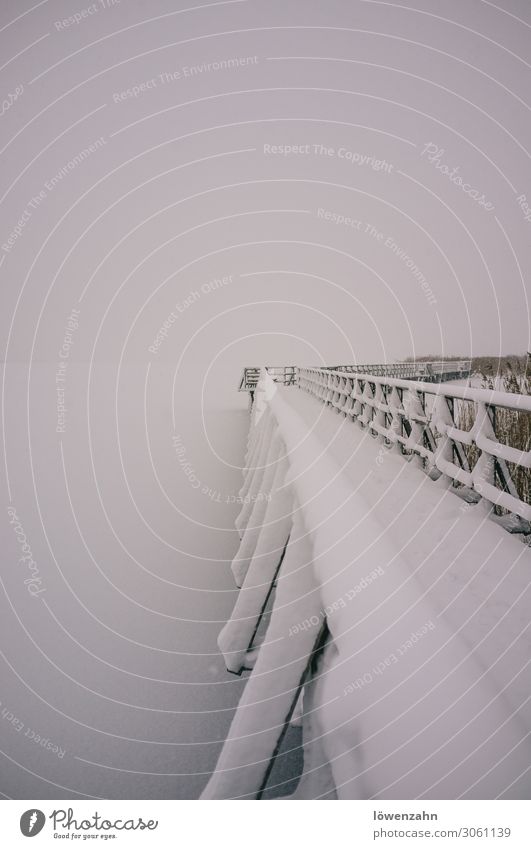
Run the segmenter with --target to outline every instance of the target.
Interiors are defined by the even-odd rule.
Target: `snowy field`
[[[28,366],[9,364],[6,376],[6,444],[12,504],[38,569],[34,596],[24,582],[28,575],[9,514],[1,524],[5,596],[2,608],[2,709],[3,791],[18,798],[196,798],[209,777],[242,690],[242,680],[228,673],[215,641],[237,595],[229,566],[239,541],[234,527],[248,425],[247,398],[234,392],[234,372],[230,373],[230,385],[206,386],[211,405],[202,410],[201,383],[185,392],[171,366],[130,364],[119,370],[116,363],[99,362],[92,365],[70,363],[66,375],[64,432],[57,433],[56,364],[33,363],[28,391]],[[37,737],[59,747],[56,755],[35,741]]]

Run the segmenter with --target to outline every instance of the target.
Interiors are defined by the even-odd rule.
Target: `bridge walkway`
[[[486,500],[468,504],[451,491],[448,476],[433,480],[421,469],[418,455],[407,461],[396,444],[391,450],[367,429],[296,386],[281,386],[266,377],[253,409],[254,446],[269,446],[266,466],[250,451],[249,493],[275,482],[265,522],[245,509],[236,524],[244,536],[232,570],[241,589],[234,612],[218,639],[229,669],[253,668],[214,775],[204,791],[204,798],[259,798],[283,723],[289,720],[303,681],[302,715],[305,746],[303,774],[294,798],[528,798],[529,786],[529,732],[531,728],[529,605],[531,577],[531,549],[492,520]],[[250,633],[270,581],[275,585],[275,601],[264,641],[256,646]],[[273,571],[290,527],[284,557]],[[258,532],[251,563],[247,549]]]
[[[526,670],[531,654],[531,637],[528,611],[531,598],[531,549],[490,520],[482,504],[468,504],[430,478],[412,462],[408,463],[387,449],[367,431],[326,407],[315,398],[295,388],[278,387],[279,392],[305,422],[350,480],[372,518],[378,522],[393,548],[410,567],[412,577],[437,613],[475,651],[499,692],[503,691],[512,708],[525,715],[527,727],[531,729],[531,702],[529,698],[529,674]],[[509,684],[515,669],[524,670]]]

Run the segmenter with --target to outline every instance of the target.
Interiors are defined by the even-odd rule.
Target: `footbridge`
[[[462,360],[460,361],[438,361],[379,364],[342,365],[323,367],[326,371],[349,373],[367,374],[377,376],[413,380],[421,380],[425,382],[442,382],[467,378],[471,372],[471,360]],[[267,366],[267,372],[274,381],[286,385],[297,385],[299,369],[297,366]],[[260,376],[260,367],[253,366],[244,368],[239,385],[239,391],[254,392]]]
[[[470,362],[357,366],[245,368],[238,388],[251,394],[251,421],[237,527],[241,542],[231,567],[239,592],[233,613],[218,639],[228,669],[248,680],[205,798],[262,798],[272,786],[281,795],[285,771],[278,767],[294,756],[293,727],[301,728],[303,759],[295,798],[530,798],[531,731],[529,603],[531,592],[531,524],[529,423],[531,397],[451,384],[470,372]]]

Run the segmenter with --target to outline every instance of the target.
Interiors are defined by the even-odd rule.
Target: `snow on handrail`
[[[417,389],[432,395],[442,395],[462,400],[479,401],[495,406],[526,412],[531,412],[531,396],[527,395],[480,388],[453,386],[445,386],[443,391],[431,382],[416,380],[414,382]],[[409,390],[412,384],[412,380],[375,375],[370,372],[355,372],[355,378]],[[298,372],[319,372],[325,376],[334,375],[344,378],[352,378],[353,374],[340,369],[316,368],[317,367],[304,368],[300,367]]]
[[[364,373],[378,376],[413,379],[425,378],[429,382],[440,382],[465,378],[470,375],[472,366],[471,360],[465,360],[453,361],[445,360],[443,361],[423,361],[417,362],[358,364],[341,365],[333,367],[326,367],[327,370],[355,373]]]
[[[276,382],[286,385],[294,385],[297,381],[298,368],[295,366],[265,366],[266,370],[269,376]],[[260,379],[261,367],[245,367],[240,380],[238,391],[243,391],[254,392]]]
[[[436,361],[397,363],[354,364],[320,367],[332,372],[338,371],[348,373],[365,373],[377,376],[411,379],[417,380],[422,378],[431,383],[466,378],[471,374],[471,360],[461,360],[459,361]],[[297,382],[299,368],[295,366],[266,366],[267,371],[274,381],[286,385],[292,385]],[[244,367],[239,386],[239,391],[254,392],[260,377],[261,367],[255,366]]]
[[[498,410],[511,411],[516,415],[531,414],[531,396],[465,387],[436,385],[432,383],[320,368],[301,368],[298,372],[298,387],[363,426],[405,456],[418,455],[431,477],[445,476],[449,485],[454,485],[458,494],[470,501],[477,501],[480,497],[495,509],[493,517],[510,531],[521,533],[530,533],[531,509],[529,501],[519,495],[508,464],[527,470],[531,469],[531,450],[522,450],[499,441],[496,432]],[[464,406],[472,401],[474,409],[473,424],[469,431],[460,426],[460,416]]]

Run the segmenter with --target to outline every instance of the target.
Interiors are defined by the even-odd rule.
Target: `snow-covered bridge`
[[[452,385],[432,365],[431,372],[395,376],[384,367],[296,368],[246,370],[239,385],[254,395],[238,529],[242,540],[232,568],[240,592],[231,618],[220,634],[219,644],[231,672],[251,671],[216,769],[203,795],[207,798],[259,798],[272,781],[275,758],[286,756],[286,731],[291,723],[303,724],[304,762],[296,798],[528,798],[531,787],[531,739],[529,597],[531,574],[529,479],[531,451],[508,440],[531,410],[531,397]],[[470,372],[469,363],[452,364],[452,374]]]

